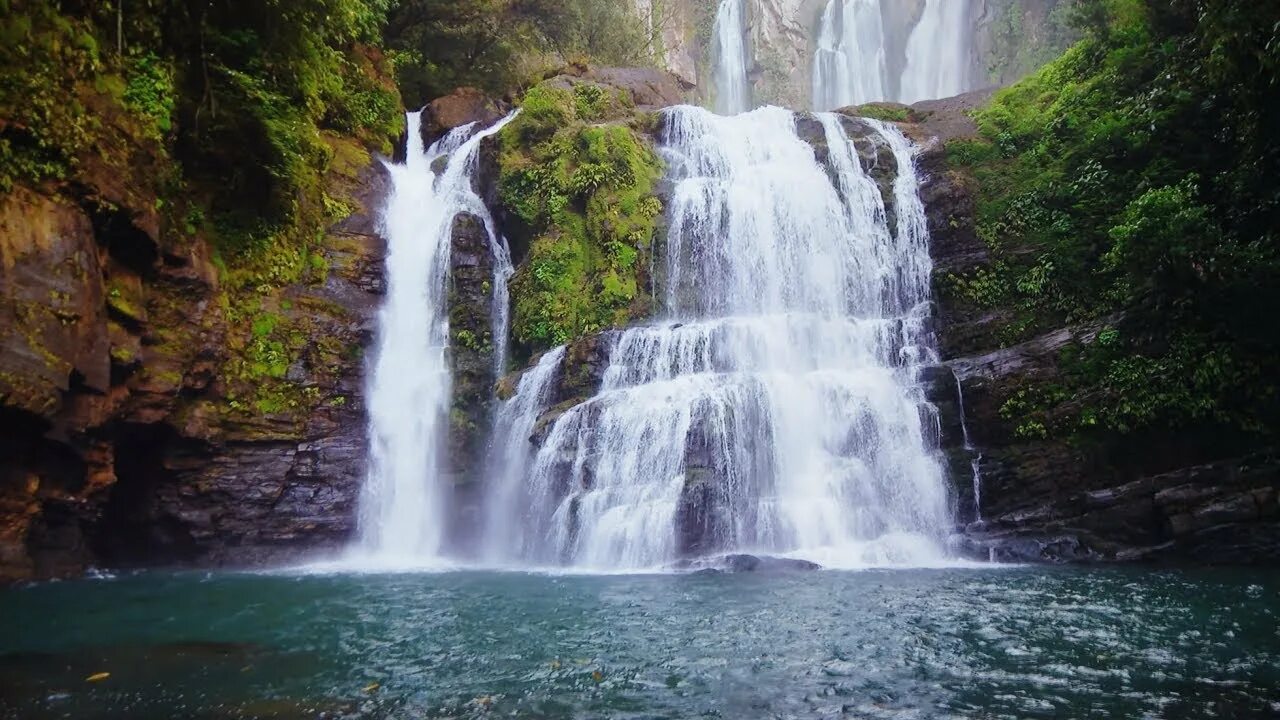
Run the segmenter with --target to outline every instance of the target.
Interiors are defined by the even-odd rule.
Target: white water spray
[[[525,490],[526,474],[534,448],[530,440],[536,421],[548,404],[551,386],[560,369],[567,348],[560,346],[545,353],[534,367],[524,373],[520,378],[515,395],[501,404],[495,416],[487,475],[489,479],[486,496],[484,544],[480,554],[487,562],[496,563],[528,554],[529,549],[522,546],[525,537],[519,533],[519,522],[513,520],[523,516],[527,497]]]
[[[714,77],[715,109],[719,114],[730,115],[744,112],[752,106],[750,82],[748,76],[749,59],[746,38],[747,33],[744,0],[721,0],[717,12],[713,30],[714,52]]]
[[[380,312],[376,359],[368,385],[370,428],[370,470],[361,496],[360,551],[384,562],[412,564],[427,562],[438,555],[443,537],[446,494],[440,476],[450,394],[446,292],[453,221],[459,213],[471,213],[483,219],[500,276],[510,266],[504,242],[494,234],[488,210],[471,187],[479,142],[500,130],[511,117],[477,133],[472,125],[456,129],[424,151],[420,133],[420,113],[408,114],[406,163],[388,166],[393,188],[383,215],[383,232],[388,242],[386,300]],[[433,168],[442,158],[445,164],[439,175]],[[495,305],[506,306],[506,297],[495,297]],[[495,320],[506,320],[495,308]],[[497,290],[506,288],[504,275]]]

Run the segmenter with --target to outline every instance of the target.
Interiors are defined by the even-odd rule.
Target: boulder
[[[816,563],[802,559],[763,555],[741,554],[728,554],[719,556],[700,558],[679,563],[675,567],[682,570],[690,570],[700,573],[774,573],[799,571],[804,572],[820,570],[821,566]]]
[[[506,104],[492,98],[480,90],[473,87],[461,87],[449,94],[433,100],[423,107],[420,126],[423,142],[425,147],[455,128],[474,122],[481,126],[489,125],[505,116],[511,110]]]

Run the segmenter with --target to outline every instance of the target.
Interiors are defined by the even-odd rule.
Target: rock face
[[[973,43],[968,71],[972,87],[1002,86],[1018,80],[1062,52],[1074,38],[1067,26],[1065,0],[968,0]],[[810,107],[813,59],[820,20],[829,0],[746,0],[748,43],[752,62],[749,73],[756,103],[798,108]],[[675,0],[658,4],[650,0],[635,0],[642,17],[649,17],[661,40],[662,57],[668,68],[683,80],[697,86],[698,97],[705,103],[712,99],[712,29],[718,2],[707,0]],[[905,50],[910,33],[922,16],[924,0],[881,0],[888,52],[885,61],[894,77],[906,65]]]
[[[677,569],[692,570],[698,573],[714,574],[725,573],[777,573],[820,570],[821,566],[806,560],[790,558],[741,554],[731,554],[715,557],[703,558],[678,565]]]
[[[1005,513],[970,529],[958,546],[976,557],[1018,562],[1047,560],[1057,562],[1098,561],[1174,560],[1224,564],[1272,563],[1280,553],[1280,457],[1263,455],[1232,461],[1185,468],[1112,486],[1064,494],[1038,506]]]
[[[365,456],[362,350],[372,338],[372,319],[382,288],[382,246],[373,219],[386,182],[379,165],[360,172],[355,214],[333,227],[315,248],[311,264],[327,269],[272,291],[270,314],[265,295],[251,311],[237,305],[247,299],[224,292],[206,239],[171,231],[155,217],[156,198],[133,186],[125,204],[100,202],[101,188],[78,194],[61,188],[17,189],[0,202],[0,413],[0,580],[68,575],[92,565],[124,566],[174,563],[252,565],[334,547],[351,536]],[[277,373],[292,393],[250,405],[254,380],[244,369],[255,351],[282,354],[297,346]],[[276,326],[291,328],[289,342],[273,345]]]
[[[434,100],[423,107],[420,127],[423,137],[424,147],[429,147],[432,142],[455,128],[474,122],[484,126],[495,122],[509,112],[510,108],[498,101],[491,98],[478,89],[470,87],[461,87],[450,94]]]
[[[579,65],[572,65],[563,69],[562,74],[548,80],[546,84],[550,87],[572,91],[577,86],[587,84],[621,93],[628,101],[627,106],[639,112],[649,112],[686,102],[688,86],[672,73],[650,68],[591,67]]]
[[[1186,560],[1210,563],[1274,563],[1280,548],[1280,460],[1273,453],[1204,463],[1195,451],[1171,446],[1160,452],[1150,443],[1137,460],[1117,457],[1102,447],[1078,441],[1027,438],[1016,431],[1020,419],[1005,404],[1032,381],[1051,380],[1059,374],[1062,350],[1072,343],[1089,343],[1112,318],[1087,325],[1062,328],[1015,346],[1004,346],[993,332],[996,311],[981,311],[936,291],[939,346],[946,364],[926,373],[930,399],[940,410],[941,441],[959,501],[957,549],[976,558],[1023,562],[1097,562],[1151,560]],[[926,179],[922,189],[929,219],[936,276],[973,270],[991,262],[974,226],[974,179],[947,166],[945,141],[977,134],[967,111],[986,102],[990,93],[975,93],[948,100],[918,104],[910,109],[915,123],[903,127],[925,150],[919,160]],[[972,447],[964,447],[966,427]]]
[[[1074,30],[1070,29],[1067,15],[1071,4],[1060,0],[977,0],[971,10],[974,28],[973,43],[973,71],[977,87],[1008,85],[1029,74],[1055,57],[1077,39]]]
[[[450,357],[453,385],[449,452],[453,475],[458,478],[478,469],[482,461],[486,431],[491,414],[495,371],[495,339],[493,335],[493,285],[495,258],[482,219],[469,212],[455,217],[452,230],[449,306]]]

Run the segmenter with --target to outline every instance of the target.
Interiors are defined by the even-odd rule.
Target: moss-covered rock
[[[635,128],[648,122],[647,116],[636,112],[631,94],[590,81],[575,82],[558,79],[532,88],[523,99],[522,113],[499,134],[499,199],[513,227],[507,228],[514,242],[529,249],[511,284],[514,307],[512,330],[515,341],[528,350],[544,349],[610,326],[622,325],[647,313],[650,295],[648,261],[663,205],[655,192],[663,167],[648,138]]]

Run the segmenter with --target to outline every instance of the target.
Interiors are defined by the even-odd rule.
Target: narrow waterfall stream
[[[507,298],[505,290],[511,262],[505,244],[494,232],[490,213],[471,187],[479,142],[500,130],[511,117],[479,132],[471,124],[456,129],[424,151],[420,131],[420,113],[407,115],[406,161],[403,165],[387,164],[393,186],[383,217],[383,230],[388,242],[386,302],[380,312],[376,358],[368,383],[370,430],[370,466],[361,499],[359,552],[389,563],[419,564],[438,556],[443,538],[445,499],[439,473],[450,395],[446,293],[451,232],[455,216],[465,211],[483,219],[496,262],[494,324],[505,332]],[[445,164],[437,175],[439,160]]]
[[[950,525],[949,492],[922,425],[926,405],[914,371],[920,364],[936,361],[927,327],[930,260],[912,146],[895,127],[826,114],[807,120],[828,149],[826,168],[798,133],[798,116],[773,107],[725,118],[691,106],[667,109],[662,150],[672,184],[666,247],[663,319],[618,333],[597,395],[556,418],[524,477],[508,476],[502,483],[514,512],[499,522],[498,552],[514,562],[615,569],[663,566],[684,557],[741,551],[787,555],[838,567],[936,563]],[[521,382],[519,391],[501,412],[526,437],[558,355],[550,352]],[[896,178],[884,194],[867,170],[884,163]],[[851,140],[844,123],[859,123],[870,139]]]
[[[714,107],[719,114],[730,115],[744,112],[752,106],[751,89],[748,73],[749,60],[746,36],[747,31],[746,20],[745,0],[721,0],[717,10],[713,31],[714,85]]]
[[[900,9],[887,0],[829,0],[819,22],[813,61],[811,96],[814,109],[826,110],[876,101],[911,103],[957,95],[973,88],[969,70],[972,2],[968,0],[926,0],[920,16],[909,28],[901,27]]]
[[[983,460],[983,453],[973,445],[969,431],[965,407],[963,385],[962,381],[957,376],[956,383],[959,415],[964,449],[970,456],[972,490],[973,498],[973,513],[975,522],[982,522],[981,508],[982,504],[982,487],[981,464]]]

